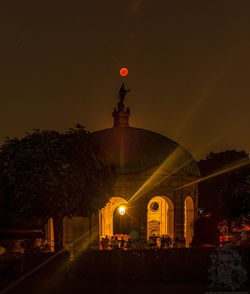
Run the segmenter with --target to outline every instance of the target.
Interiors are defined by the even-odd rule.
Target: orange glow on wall
[[[120,71],[120,75],[122,76],[126,76],[128,73],[128,69],[126,68],[121,68]]]

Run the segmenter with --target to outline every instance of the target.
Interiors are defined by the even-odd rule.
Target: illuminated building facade
[[[198,200],[198,194],[197,183],[191,184],[200,177],[199,167],[191,154],[178,144],[170,139],[157,133],[143,129],[131,127],[129,123],[130,109],[125,107],[123,98],[117,105],[113,112],[114,123],[112,128],[101,130],[93,133],[93,138],[100,148],[103,161],[116,167],[118,174],[113,193],[110,197],[110,201],[100,210],[99,215],[93,218],[91,226],[98,229],[92,232],[92,237],[98,234],[99,238],[121,233],[126,234],[135,233],[140,238],[148,239],[152,235],[160,236],[168,235],[172,238],[176,236],[183,241],[183,246],[188,246],[194,233],[194,222],[197,216]],[[89,230],[88,219],[79,218],[65,219],[64,224],[64,245],[68,244]]]

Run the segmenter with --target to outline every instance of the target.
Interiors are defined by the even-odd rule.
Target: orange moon
[[[122,76],[126,76],[128,73],[128,69],[126,68],[121,68],[120,71],[120,75]]]

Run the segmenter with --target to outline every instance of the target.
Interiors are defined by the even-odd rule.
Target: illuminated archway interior
[[[169,198],[162,196],[155,196],[149,201],[147,209],[147,239],[149,239],[149,237],[153,235],[158,236],[169,235],[172,239],[174,236],[174,207],[172,202]]]
[[[109,201],[104,208],[103,207],[99,213],[99,236],[102,237],[108,236],[109,237],[113,236],[113,218],[114,212],[118,207],[122,208],[121,210],[122,212],[124,207],[126,212],[126,209],[127,201],[124,199],[120,197],[111,197]]]
[[[188,195],[185,199],[184,207],[185,211],[185,231],[184,229],[186,243],[186,247],[189,247],[189,245],[192,240],[192,238],[194,234],[194,206],[193,199],[189,196]]]

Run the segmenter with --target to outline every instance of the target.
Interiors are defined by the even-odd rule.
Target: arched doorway
[[[129,235],[130,232],[132,228],[132,220],[130,216],[128,214],[126,208],[126,212],[123,214],[120,213],[120,207],[122,206],[118,206],[114,211],[113,216],[113,234],[115,235],[120,234],[124,235]]]
[[[147,208],[147,239],[154,234],[156,236],[169,235],[172,239],[174,236],[174,206],[172,202],[168,197],[162,196],[154,196],[149,202]]]
[[[192,240],[194,233],[194,206],[193,199],[189,196],[188,195],[185,199],[184,207],[185,211],[184,213],[185,215],[185,233],[186,247],[189,247],[189,245]]]
[[[114,232],[113,233],[114,225],[113,219],[114,217],[114,213],[119,206],[128,204],[126,203],[128,202],[124,199],[120,197],[111,197],[109,201],[105,206],[99,213],[99,237],[105,237],[106,235],[109,237],[113,236]]]

